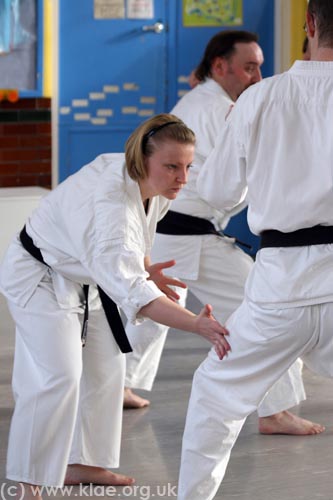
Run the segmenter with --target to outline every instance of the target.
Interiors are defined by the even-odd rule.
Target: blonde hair
[[[170,114],[158,114],[139,125],[129,137],[125,146],[125,151],[126,167],[131,178],[136,181],[143,179],[147,176],[147,171],[145,159],[151,156],[156,150],[161,143],[169,140],[184,144],[195,144],[195,136],[193,131],[186,126],[184,122],[174,115]]]

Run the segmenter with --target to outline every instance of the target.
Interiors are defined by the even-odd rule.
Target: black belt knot
[[[107,320],[113,335],[122,353],[132,352],[132,348],[128,340],[119,312],[118,308],[114,301],[97,285],[98,291]],[[50,267],[44,260],[40,249],[34,245],[33,241],[26,231],[25,225],[20,234],[20,239],[23,246],[28,253],[40,262],[48,267]],[[84,346],[86,342],[89,314],[89,306],[88,301],[89,289],[89,285],[83,285],[83,288],[85,300],[85,305],[83,323],[81,335],[82,346]]]

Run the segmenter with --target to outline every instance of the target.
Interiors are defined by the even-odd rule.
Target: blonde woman
[[[24,229],[10,245],[0,271],[0,287],[7,299],[16,327],[16,345],[13,378],[13,387],[16,403],[10,431],[7,466],[7,477],[23,484],[26,498],[42,498],[34,493],[30,485],[53,485],[92,483],[122,485],[132,484],[134,479],[106,470],[118,466],[120,446],[125,360],[123,353],[131,350],[116,307],[121,307],[130,322],[139,322],[147,318],[184,330],[198,333],[212,342],[220,359],[227,353],[229,345],[224,336],[228,332],[211,316],[211,307],[207,304],[197,316],[169,299],[173,282],[161,270],[169,264],[150,265],[149,256],[156,225],[186,182],[195,147],[195,135],[181,120],[172,115],[162,114],[154,117],[140,125],[127,140],[125,154],[107,154],[100,156],[63,182],[43,200],[27,222]]]

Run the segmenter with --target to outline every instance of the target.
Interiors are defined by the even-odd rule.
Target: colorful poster
[[[187,27],[214,26],[240,26],[243,22],[243,0],[183,0],[183,25]]]

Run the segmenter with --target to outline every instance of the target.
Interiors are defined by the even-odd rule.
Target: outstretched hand
[[[171,260],[165,262],[153,264],[146,269],[149,274],[149,279],[153,281],[162,292],[170,299],[174,301],[179,300],[180,296],[176,292],[171,286],[179,287],[183,288],[187,288],[186,284],[182,282],[163,273],[163,269],[169,268],[175,265],[175,260]]]
[[[221,361],[225,355],[226,355],[231,348],[228,342],[225,337],[229,334],[228,330],[224,327],[216,320],[212,314],[212,306],[206,304],[201,311],[196,320],[197,324],[197,333],[208,340],[214,345],[215,351]]]

